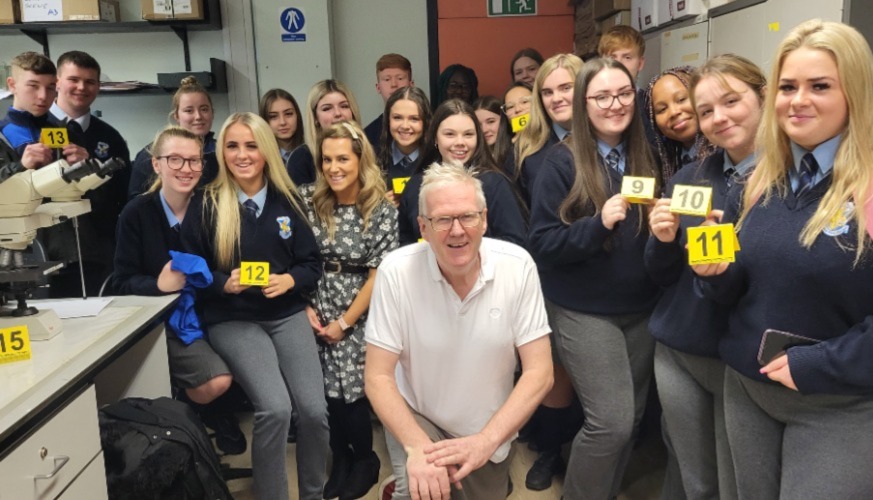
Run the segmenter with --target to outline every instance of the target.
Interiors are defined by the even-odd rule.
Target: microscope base
[[[0,328],[4,329],[23,325],[27,326],[30,340],[47,340],[62,332],[62,322],[53,309],[44,309],[33,315],[21,317],[14,317],[10,315],[11,311],[3,311],[0,316]]]

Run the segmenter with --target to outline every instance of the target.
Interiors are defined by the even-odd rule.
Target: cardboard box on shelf
[[[142,19],[147,20],[197,20],[204,19],[204,13],[203,0],[141,0]]]
[[[0,24],[12,24],[21,22],[19,6],[18,0],[0,0]]]
[[[615,12],[630,9],[631,5],[630,0],[593,0],[593,13],[594,19],[601,19]]]
[[[118,0],[20,0],[21,18],[22,22],[52,22],[67,21],[71,22],[86,21],[99,21],[116,22],[120,21],[120,6]]]
[[[623,25],[631,26],[631,10],[625,10],[613,14],[603,20],[599,21],[598,26],[599,33],[604,33],[614,26]]]

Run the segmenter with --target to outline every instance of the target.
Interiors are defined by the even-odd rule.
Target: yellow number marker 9
[[[270,271],[268,262],[250,262],[242,261],[240,268],[240,285],[259,286],[267,286],[269,283],[269,277]]]
[[[625,197],[629,203],[646,203],[655,198],[655,179],[650,177],[642,177],[624,176],[622,180],[621,195]]]

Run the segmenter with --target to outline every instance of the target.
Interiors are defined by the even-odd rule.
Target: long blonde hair
[[[336,221],[333,213],[338,204],[336,195],[329,185],[322,169],[322,146],[325,139],[350,139],[353,153],[358,157],[358,181],[360,188],[355,205],[362,216],[364,223],[364,233],[368,230],[371,216],[376,207],[382,203],[387,203],[385,195],[387,189],[379,166],[376,161],[374,152],[363,131],[358,124],[352,122],[344,121],[333,125],[323,131],[319,138],[316,159],[316,179],[312,199],[312,203],[316,217],[320,221],[326,223],[329,239],[333,240],[336,232]]]
[[[361,123],[361,117],[358,104],[350,89],[342,83],[336,80],[329,79],[320,81],[313,86],[308,95],[307,102],[307,116],[305,122],[305,143],[314,157],[318,154],[319,148],[318,138],[322,130],[317,117],[316,108],[320,100],[328,94],[336,92],[345,96],[349,104],[354,122]]]
[[[584,62],[577,55],[566,53],[568,54],[558,54],[549,58],[540,66],[535,79],[531,96],[530,116],[527,125],[519,134],[515,144],[516,177],[519,177],[524,160],[544,147],[552,131],[552,121],[544,107],[540,94],[545,79],[558,68],[562,68],[568,71],[574,81]]]
[[[871,194],[870,185],[873,178],[870,168],[873,163],[873,152],[866,136],[873,128],[873,115],[868,107],[873,100],[873,53],[863,36],[853,28],[842,23],[821,21],[817,19],[802,23],[790,32],[777,49],[777,55],[768,86],[761,124],[757,137],[759,162],[748,183],[743,196],[743,206],[740,218],[740,227],[751,209],[762,195],[766,204],[775,192],[782,196],[787,195],[786,178],[794,163],[789,138],[780,127],[775,110],[775,103],[779,90],[779,78],[785,59],[792,51],[802,48],[825,51],[833,57],[848,108],[848,122],[842,133],[842,140],[835,157],[831,184],[812,217],[808,220],[798,239],[808,249],[830,222],[841,215],[847,202],[854,201],[855,209],[854,218],[857,224],[856,247],[856,265],[868,245],[864,206]]]
[[[218,137],[216,152],[219,168],[217,178],[205,188],[205,197],[210,215],[215,227],[203,228],[208,232],[214,232],[215,258],[221,271],[231,272],[239,255],[240,237],[240,206],[237,194],[240,187],[228,170],[224,156],[225,137],[228,129],[235,124],[245,125],[251,130],[259,151],[266,161],[263,173],[267,187],[285,198],[305,223],[306,218],[302,210],[297,189],[287,172],[271,128],[261,117],[250,112],[232,114],[224,123]]]
[[[171,138],[177,138],[190,140],[196,143],[202,157],[202,151],[204,142],[202,137],[178,125],[168,125],[157,133],[151,144],[147,146],[147,150],[152,159],[162,155],[164,146],[166,141]],[[159,190],[162,186],[162,182],[159,175],[152,173],[153,180],[146,193],[153,193]]]

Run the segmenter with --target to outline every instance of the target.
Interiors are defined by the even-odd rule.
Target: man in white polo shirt
[[[393,499],[428,498],[506,499],[511,442],[552,385],[552,365],[548,335],[549,331],[536,265],[523,249],[511,243],[484,238],[487,211],[480,181],[459,165],[435,164],[425,174],[420,197],[419,224],[425,243],[406,246],[388,255],[378,269],[366,331],[365,389],[375,411],[388,430],[387,441],[397,482]],[[522,376],[513,387],[517,350],[522,366]]]

